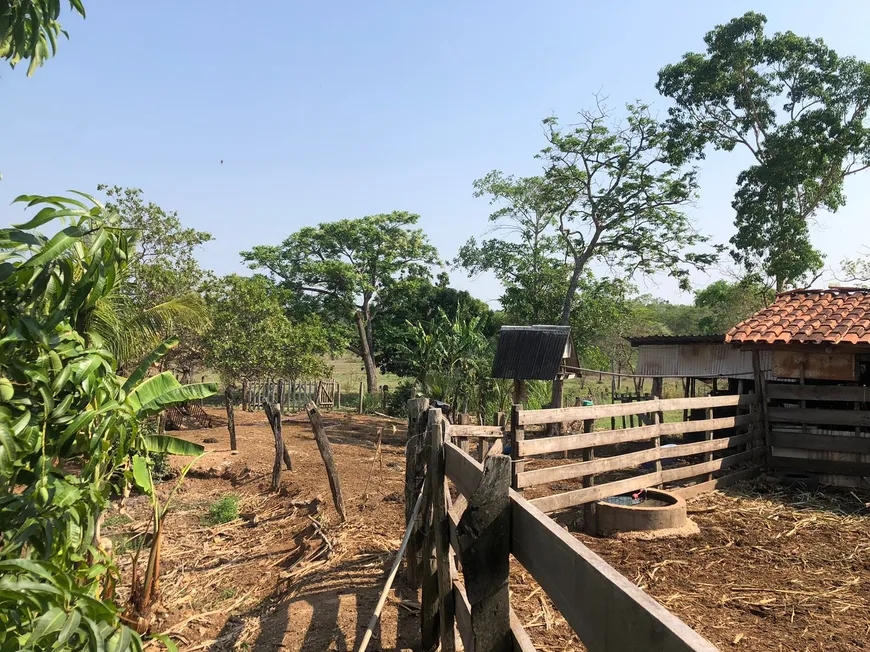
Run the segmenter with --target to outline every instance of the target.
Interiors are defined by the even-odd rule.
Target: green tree
[[[98,305],[91,317],[93,330],[99,331],[123,366],[135,364],[144,353],[171,333],[181,341],[167,356],[163,363],[181,371],[182,380],[191,380],[194,366],[202,362],[202,352],[198,347],[198,337],[208,322],[201,291],[213,276],[201,268],[195,257],[196,249],[213,239],[211,234],[183,226],[176,211],[167,211],[152,202],[146,202],[141,189],[99,184],[98,189],[107,195],[106,208],[120,215],[121,225],[133,233],[130,257],[123,282],[117,284],[117,290]]]
[[[381,370],[401,376],[414,376],[417,370],[408,362],[406,353],[414,341],[414,324],[419,323],[427,324],[435,320],[442,311],[449,320],[455,320],[460,313],[468,318],[479,317],[484,335],[490,338],[499,328],[493,312],[485,303],[471,296],[468,292],[450,287],[446,274],[441,274],[439,284],[433,284],[426,278],[413,278],[391,284],[382,291],[374,308],[375,321],[374,340],[377,346],[376,357]]]
[[[475,197],[487,197],[497,209],[488,217],[499,237],[489,237],[479,243],[472,237],[462,246],[454,263],[473,275],[492,272],[504,287],[500,302],[507,321],[513,324],[548,324],[557,322],[566,295],[569,269],[565,261],[565,252],[555,230],[556,218],[545,179],[540,177],[514,178],[496,170],[474,182]]]
[[[768,305],[774,298],[770,289],[756,279],[749,278],[736,282],[719,280],[696,292],[694,304],[702,313],[698,321],[699,332],[703,334],[723,334],[738,323]]]
[[[68,37],[67,31],[63,30],[58,20],[61,12],[61,2],[57,0],[4,0],[0,5],[0,58],[6,59],[13,68],[22,60],[29,60],[27,75],[31,76],[38,66],[56,53],[58,36]],[[69,0],[71,11],[85,17],[85,10],[81,0]]]
[[[0,231],[0,403],[0,650],[142,649],[138,636],[122,625],[109,591],[118,579],[117,568],[99,544],[100,516],[113,492],[119,492],[130,479],[131,460],[145,460],[148,451],[198,453],[202,448],[167,436],[151,436],[143,423],[170,405],[213,395],[214,385],[182,386],[168,371],[148,378],[148,371],[175,342],[163,342],[127,379],[117,375],[116,361],[97,336],[77,329],[80,317],[108,294],[123,275],[131,245],[117,215],[86,195],[84,200],[59,197],[22,197],[17,200],[41,208],[28,223]],[[55,231],[49,238],[37,230],[45,224]]]
[[[437,252],[420,229],[411,228],[418,222],[419,215],[397,211],[392,213],[337,221],[304,228],[288,237],[280,246],[259,246],[241,254],[253,269],[265,269],[295,295],[316,295],[316,299],[309,304],[317,307],[320,313],[356,326],[356,344],[348,344],[347,348],[361,358],[366,372],[368,392],[373,393],[377,388],[376,343],[374,339],[375,315],[373,309],[379,295],[385,288],[401,279],[430,277],[430,267],[438,262]]]
[[[657,90],[674,101],[668,122],[672,160],[680,161],[703,156],[707,146],[726,151],[740,148],[752,155],[752,164],[737,176],[738,189],[732,203],[737,231],[731,240],[733,258],[751,272],[761,271],[772,279],[777,292],[816,276],[823,266],[823,255],[811,245],[808,221],[823,210],[834,212],[845,203],[843,181],[870,166],[870,127],[866,118],[870,99],[870,64],[851,57],[841,57],[821,41],[787,32],[767,36],[764,32],[766,17],[752,11],[724,25],[717,26],[705,36],[706,53],[687,53],[679,63],[666,66],[659,72]]]

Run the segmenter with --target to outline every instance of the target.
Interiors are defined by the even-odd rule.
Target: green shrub
[[[388,393],[388,414],[400,418],[406,416],[407,412],[407,401],[416,397],[416,384],[411,380],[402,380],[396,388]]]
[[[238,518],[239,514],[239,498],[234,495],[226,495],[210,505],[208,514],[203,519],[204,523],[212,525],[227,523]]]

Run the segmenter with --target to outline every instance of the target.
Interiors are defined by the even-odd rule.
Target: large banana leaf
[[[128,377],[123,386],[123,391],[128,392],[138,384],[146,375],[151,366],[163,357],[172,348],[176,346],[179,342],[178,338],[172,337],[164,341],[142,360],[134,372]]]
[[[217,390],[217,383],[199,383],[181,386],[170,390],[156,397],[151,401],[143,405],[137,413],[140,418],[150,416],[157,414],[167,407],[178,404],[182,404],[191,401],[197,401],[216,394]]]
[[[166,371],[147,379],[138,385],[129,392],[126,398],[126,403],[137,413],[141,410],[143,406],[152,402],[160,396],[164,395],[170,391],[182,387],[181,383],[177,380],[171,372]]]
[[[169,453],[169,454],[193,456],[202,454],[204,451],[204,447],[198,444],[182,439],[166,435],[145,436],[145,448],[150,452]]]

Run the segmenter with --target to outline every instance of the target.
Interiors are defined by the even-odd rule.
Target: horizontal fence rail
[[[510,552],[538,583],[590,651],[614,652],[624,650],[667,652],[689,651],[714,652],[716,648],[567,532],[535,506],[516,492],[509,491],[511,517]],[[444,447],[445,475],[465,498],[470,499],[483,478],[483,466],[454,444],[447,442]],[[457,622],[465,621],[464,606],[457,601]],[[517,634],[512,626],[514,649],[529,649],[518,645]]]
[[[531,503],[545,512],[593,503],[617,495],[692,479],[713,489],[760,472],[756,461],[764,455],[764,423],[758,397],[752,394],[650,400],[621,404],[538,410],[514,409],[511,427],[511,444],[514,461],[513,487],[518,490],[559,482],[582,479],[582,488],[531,499]],[[545,425],[555,422],[583,423],[585,432],[552,437],[544,436],[526,439],[525,425]],[[629,414],[646,415],[642,420],[651,425],[593,432],[595,419]],[[582,461],[554,463],[545,468],[526,469],[536,456],[560,453],[567,457],[569,451],[583,451]],[[675,410],[696,414],[699,410],[707,418],[661,423],[661,413]],[[703,440],[661,446],[661,438],[685,435],[694,433]],[[713,474],[745,464],[753,465],[750,475],[742,470],[729,476],[714,478]],[[594,530],[595,511],[584,511],[584,521]],[[674,468],[663,468],[669,463],[694,456],[695,460]],[[634,477],[600,478],[615,472],[635,472]],[[645,448],[624,452],[619,446],[643,444]],[[733,413],[727,416],[713,416],[716,409]]]

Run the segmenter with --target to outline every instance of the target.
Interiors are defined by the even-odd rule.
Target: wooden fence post
[[[275,443],[275,455],[271,483],[271,491],[277,491],[280,487],[280,482],[281,464],[285,452],[281,429],[281,418],[280,405],[274,404],[264,400],[263,407],[272,429]]]
[[[714,433],[711,429],[705,432],[705,441],[712,441],[714,437]],[[705,408],[705,419],[712,419],[714,414],[712,408]],[[713,453],[712,451],[705,454],[704,457],[704,462],[712,462],[714,458],[713,457]],[[713,474],[712,472],[707,475],[707,481],[713,480]]]
[[[519,448],[520,442],[524,441],[524,428],[518,424],[519,414],[522,409],[522,405],[518,404],[513,404],[511,414],[511,449],[510,454],[513,461],[511,477],[511,486],[518,491],[522,491],[518,486],[518,474],[522,472],[524,468],[524,463],[520,461]]]
[[[509,652],[513,649],[510,624],[509,587],[511,515],[509,491],[511,479],[511,460],[505,455],[493,455],[485,460],[484,471],[480,484],[468,501],[468,505],[456,527],[467,596],[471,607],[471,624],[475,651]]]
[[[306,405],[306,409],[318,447],[325,465],[334,503],[342,522],[347,521],[340,481],[335,465],[330,443],[324,430],[320,413],[314,402],[310,402]]]
[[[772,467],[772,453],[770,440],[771,432],[770,423],[768,413],[768,406],[767,395],[764,372],[761,368],[760,358],[760,354],[758,350],[752,350],[752,356],[756,393],[759,403],[759,407],[762,417],[762,424],[764,431],[765,459],[767,470],[770,471]]]
[[[419,587],[419,564],[420,538],[419,517],[411,522],[414,504],[424,479],[421,456],[423,448],[422,441],[428,411],[429,401],[425,398],[408,400],[408,433],[406,445],[406,465],[405,474],[406,528],[414,530],[407,545],[406,562],[406,585],[415,590]]]
[[[248,382],[246,378],[242,382],[242,403],[241,407],[243,411],[248,411]]]
[[[341,409],[341,386],[340,382],[335,382],[334,399],[335,407],[336,411]]]
[[[231,394],[231,389],[229,385],[225,389],[225,404],[227,416],[227,423],[230,441],[230,447],[233,451],[237,450],[237,444],[234,417],[234,411]]]
[[[422,591],[421,610],[421,643],[423,652],[434,652],[440,644],[440,632],[439,595],[437,569],[433,537],[432,516],[433,507],[432,494],[432,479],[434,475],[431,470],[429,453],[430,445],[430,440],[428,436],[428,422],[438,416],[432,416],[432,408],[427,413],[427,428],[420,437],[426,440],[422,456],[426,461],[426,467],[424,475],[428,477],[425,496],[424,513],[422,525],[428,534],[422,544],[422,561],[421,584]]]
[[[453,588],[450,564],[450,554],[445,486],[444,432],[443,417],[438,410],[433,409],[428,412],[429,464],[427,473],[429,477],[428,489],[432,513],[432,522],[427,543],[427,551],[434,549],[437,584],[438,626],[441,652],[455,652],[454,620],[455,610]]]
[[[363,382],[360,380],[359,390],[358,414],[363,414],[364,408]]]
[[[593,535],[597,534],[597,511],[595,502],[593,501],[584,505],[583,512],[583,519],[584,531],[588,534]],[[595,451],[594,447],[584,448],[582,454],[584,463],[595,459]],[[583,420],[583,433],[592,433],[594,429],[595,419]],[[591,474],[583,477],[583,488],[593,487],[595,483],[595,476]]]

